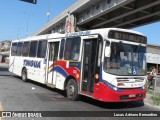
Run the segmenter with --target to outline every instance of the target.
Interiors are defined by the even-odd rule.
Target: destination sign
[[[88,31],[75,32],[66,34],[65,36],[67,37],[80,36],[84,36],[89,35],[91,31],[88,30]]]
[[[133,42],[136,42],[146,44],[147,42],[147,38],[145,36],[139,35],[132,33],[130,33],[118,31],[111,30],[109,33],[108,38],[122,40]]]

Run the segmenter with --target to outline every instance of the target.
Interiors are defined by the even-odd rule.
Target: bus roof
[[[22,42],[26,41],[30,41],[43,40],[57,38],[61,38],[66,36],[63,34],[56,33],[52,33],[52,34],[41,35],[28,37],[23,39],[15,40],[11,41],[14,42],[21,42],[24,41]]]
[[[116,28],[100,28],[102,29],[87,30],[86,31],[74,32],[66,34],[55,33],[43,35],[34,36],[23,39],[17,40],[13,40],[12,42],[28,41],[40,40],[44,40],[48,39],[49,41],[49,39],[60,38],[68,37],[79,36],[84,36],[96,34],[101,34],[103,38],[104,37],[106,36],[106,32],[107,33],[111,30],[126,32],[127,32],[140,35],[145,36],[141,33],[136,31],[126,29]]]
[[[144,36],[142,33],[132,30],[117,28],[100,28],[102,29],[97,29],[84,31],[76,32],[66,34],[65,33],[66,37],[77,36],[89,35],[96,34],[100,34],[103,36],[101,37],[105,37],[102,35],[106,35],[106,31],[107,33],[111,30],[119,31],[126,32],[127,32],[140,35]]]

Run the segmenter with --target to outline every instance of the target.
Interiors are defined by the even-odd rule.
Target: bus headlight
[[[139,88],[141,90],[143,90],[147,88],[144,86]]]
[[[112,90],[120,92],[123,90],[113,85],[106,81],[104,81],[104,84],[112,89]]]
[[[118,89],[117,87],[113,87],[113,88],[116,92]]]

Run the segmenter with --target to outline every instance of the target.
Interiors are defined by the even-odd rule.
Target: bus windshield
[[[105,72],[116,75],[122,76],[126,75],[131,76],[136,76],[141,75],[139,76],[146,75],[146,59],[145,55],[146,51],[146,47],[144,47],[140,45],[135,45],[125,44],[121,42],[117,43],[118,42],[112,42],[111,45],[111,50],[110,57],[104,57],[104,61],[103,68]]]

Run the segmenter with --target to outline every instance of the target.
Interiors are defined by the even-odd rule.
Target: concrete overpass
[[[57,32],[64,33],[65,33],[66,25],[66,20],[68,16],[73,16],[73,27],[75,31],[79,31],[89,29],[94,29],[108,27],[128,28],[132,28],[136,27],[155,22],[160,20],[160,0],[78,0],[78,1],[59,15],[52,20],[37,31],[34,35],[39,35]]]

